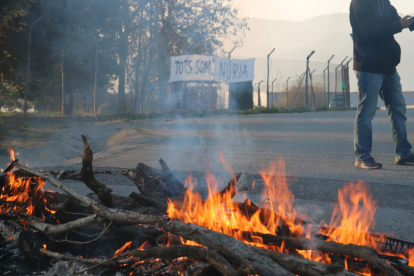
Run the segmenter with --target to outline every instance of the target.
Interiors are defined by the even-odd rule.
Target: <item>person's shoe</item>
[[[380,169],[382,168],[382,164],[381,163],[377,163],[373,157],[367,159],[362,161],[363,160],[356,160],[355,167],[357,168],[371,170]]]
[[[409,165],[413,166],[414,164],[414,154],[413,154],[408,157],[404,159],[396,159],[395,163],[397,164],[395,165]]]

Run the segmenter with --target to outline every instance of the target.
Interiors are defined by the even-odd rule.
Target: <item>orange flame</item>
[[[15,153],[13,149],[11,148],[7,149],[9,150],[10,158],[13,162],[15,161]],[[16,154],[17,156],[18,154],[19,153]]]
[[[39,210],[41,216],[45,219],[42,210],[44,209],[52,214],[54,214],[56,211],[49,210],[46,206],[47,201],[44,197],[44,192],[43,187],[45,184],[44,180],[38,177],[22,178],[18,178],[13,172],[9,172],[9,177],[6,183],[1,190],[0,195],[0,199],[5,202],[0,207],[0,213],[6,214],[13,211],[18,214],[25,206],[25,213],[32,215],[36,215],[36,210]],[[35,205],[37,202],[38,206]]]
[[[167,213],[171,218],[194,224],[232,236],[248,244],[280,252],[284,251],[284,243],[280,248],[273,246],[264,245],[260,237],[254,237],[253,241],[244,239],[241,233],[248,232],[257,232],[275,235],[279,225],[288,226],[291,236],[304,237],[310,238],[310,232],[306,234],[303,227],[295,223],[295,219],[300,215],[293,207],[294,197],[286,180],[284,159],[280,158],[278,162],[273,164],[269,168],[259,171],[261,176],[264,181],[265,187],[261,200],[266,209],[258,209],[254,214],[247,215],[238,203],[233,202],[231,190],[220,194],[217,181],[212,173],[205,173],[209,191],[209,199],[203,202],[201,195],[187,189],[183,202],[169,200]],[[378,207],[365,184],[361,182],[357,184],[351,183],[338,191],[338,205],[334,210],[329,227],[321,228],[320,233],[328,236],[330,240],[345,244],[354,244],[375,247],[378,251],[377,241],[380,236],[383,243],[387,237],[369,234],[375,227],[374,215]],[[329,255],[310,250],[297,251],[306,258],[325,263],[332,264]],[[409,252],[409,264],[414,267],[414,249]],[[185,183],[188,188],[193,181],[191,174]],[[231,169],[220,152],[225,169]],[[373,275],[368,266],[362,274],[367,275]],[[349,256],[345,261],[345,268],[349,270]],[[245,206],[252,207],[250,201],[246,199]],[[390,253],[380,252],[384,254],[396,256]],[[251,189],[255,188],[256,183],[254,182]],[[401,253],[398,257],[405,258]]]
[[[281,216],[284,216],[283,222],[289,225],[291,232],[298,235],[304,232],[300,225],[295,225],[294,220],[296,216],[296,212],[293,208],[293,202],[294,198],[290,191],[283,175],[285,166],[283,159],[280,159],[278,165],[274,164],[267,170],[260,171],[267,189],[263,198],[267,203],[268,210],[264,209],[259,209],[253,215],[249,216],[245,211],[241,209],[239,203],[232,200],[235,191],[231,189],[222,194],[219,189],[219,185],[213,173],[206,173],[206,178],[209,190],[209,199],[202,203],[202,195],[187,189],[183,202],[169,201],[167,212],[170,218],[174,218],[232,236],[244,242],[258,246],[271,248],[263,244],[261,238],[257,237],[254,242],[248,241],[243,237],[243,233],[248,232],[257,232],[276,235],[276,232],[282,220]],[[225,161],[223,155],[220,153],[224,167],[228,170],[232,169]],[[275,250],[280,250],[274,246],[270,247]],[[246,204],[250,206],[251,202],[247,200]],[[231,175],[235,178],[235,174],[231,171]],[[278,175],[282,172],[282,176]]]
[[[43,247],[45,250],[47,248],[46,244],[44,244]]]
[[[132,243],[132,241],[128,241],[130,242],[125,243],[122,247],[115,252],[114,257],[118,257],[122,255],[124,253],[125,249],[129,249],[131,247]]]
[[[408,251],[408,257],[409,263],[408,265],[412,267],[414,267],[414,248],[410,249]]]
[[[374,216],[377,209],[378,205],[373,199],[369,192],[367,186],[362,182],[356,183],[358,184],[351,183],[338,191],[338,205],[334,209],[329,227],[325,235],[329,236],[331,240],[344,244],[354,244],[364,246],[370,246],[376,248],[376,243],[369,231],[375,229],[375,220]]]
[[[146,248],[150,247],[150,242],[148,241],[146,241],[137,249],[141,251],[146,249]]]

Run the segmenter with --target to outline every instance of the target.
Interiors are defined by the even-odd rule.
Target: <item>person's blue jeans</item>
[[[357,109],[354,133],[354,150],[357,159],[362,161],[371,158],[372,142],[372,126],[371,122],[375,115],[377,108],[378,96],[380,96],[384,102],[390,118],[392,137],[396,147],[396,159],[404,159],[408,157],[412,154],[411,149],[411,144],[407,141],[406,120],[406,105],[405,100],[402,94],[402,88],[398,72],[390,75],[386,75],[370,73],[360,71],[356,71],[358,82],[359,103]]]

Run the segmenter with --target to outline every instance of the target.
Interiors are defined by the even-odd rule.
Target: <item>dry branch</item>
[[[356,258],[365,260],[371,265],[379,270],[383,273],[389,276],[402,276],[398,271],[388,264],[381,260],[378,253],[374,248],[366,246],[359,246],[352,244],[347,245],[334,242],[307,239],[305,238],[301,238],[281,237],[269,235],[260,235],[263,239],[263,243],[268,244],[279,246],[284,242],[285,248],[292,248],[300,250],[310,250],[336,254],[347,255]]]
[[[139,224],[153,224],[162,223],[166,221],[166,219],[162,217],[142,214],[135,212],[127,211],[123,211],[107,207],[100,205],[93,200],[79,193],[68,187],[62,182],[58,180],[52,176],[48,176],[16,163],[16,167],[31,174],[35,175],[49,181],[52,185],[56,187],[61,189],[82,202],[93,209],[98,216],[109,220],[127,222]]]
[[[148,215],[130,211],[124,210],[118,210],[110,208],[101,208],[101,209],[97,214],[101,217],[110,220],[121,222],[126,222],[136,224],[148,224],[153,225],[166,222],[166,218],[160,216],[156,216]]]
[[[92,264],[90,265],[101,264],[106,262],[109,260],[101,259],[93,259],[81,258],[63,255],[59,253],[53,252],[43,248],[39,250],[41,253],[58,260],[76,261],[79,262],[86,264]]]
[[[32,226],[41,231],[47,235],[54,235],[68,232],[75,229],[95,223],[100,223],[105,220],[101,218],[96,215],[96,214],[83,218],[70,222],[63,224],[53,225],[46,223],[42,222],[39,218],[35,217],[22,213],[18,215],[23,218]]]
[[[80,173],[82,180],[88,188],[90,188],[98,197],[104,206],[111,208],[115,207],[114,206],[114,202],[111,194],[112,190],[108,188],[103,184],[96,180],[95,175],[94,177],[92,162],[93,164],[93,155],[92,151],[89,146],[87,138],[83,134],[82,137],[84,144],[84,151],[82,155],[82,168]]]
[[[52,185],[64,191],[68,194],[71,195],[82,202],[83,203],[88,207],[98,206],[97,202],[77,192],[52,176],[47,175],[21,165],[22,164],[15,164],[15,167],[21,170],[29,173],[36,176],[40,177],[45,180],[49,181]]]
[[[238,267],[245,266],[252,267],[259,276],[278,276],[287,275],[292,276],[295,275],[283,268],[269,257],[267,253],[257,248],[253,247],[224,234],[216,232],[191,224],[187,224],[177,221],[172,221],[163,226],[164,230],[189,240],[191,240],[208,248],[216,250],[218,254],[222,255],[227,260],[231,263],[237,265]]]
[[[236,275],[236,274],[241,276],[244,275],[255,274],[251,268],[242,268],[238,271],[222,256],[212,249],[208,249],[200,247],[183,245],[176,245],[178,246],[162,247],[157,247],[151,248],[144,250],[138,250],[130,251],[128,255],[144,259],[154,257],[165,259],[171,261],[174,259],[181,257],[188,257],[194,259],[198,261],[210,263],[212,265],[222,274],[228,276]]]

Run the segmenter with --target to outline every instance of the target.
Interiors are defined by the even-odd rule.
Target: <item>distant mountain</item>
[[[304,62],[291,62],[297,67],[301,67],[295,70],[299,76],[305,69],[305,61],[306,57],[312,50],[316,51],[315,55],[311,58],[317,71],[321,74],[324,68],[323,66],[333,53],[336,57],[332,62],[338,64],[347,56],[352,57],[353,53],[353,46],[350,34],[352,31],[349,21],[349,15],[345,13],[319,16],[308,20],[302,21],[270,20],[254,18],[248,19],[248,26],[250,30],[246,32],[246,36],[243,40],[243,46],[235,50],[231,57],[249,58],[248,57],[265,58],[272,48],[276,48],[275,53],[271,57],[277,59],[284,59],[299,60]],[[403,52],[402,57],[402,61],[398,69],[401,76],[404,90],[414,90],[414,79],[413,75],[414,53],[413,49],[414,39],[414,34],[405,29],[402,33],[396,35],[396,39],[400,44]],[[257,75],[259,79],[263,78],[265,70],[262,61],[258,60],[260,64],[260,69]],[[351,76],[351,91],[356,91],[356,78]],[[290,72],[284,75],[283,68],[278,68],[281,78],[292,75],[292,68]],[[233,44],[227,43],[225,49],[231,50]],[[322,61],[321,65],[315,64]]]

